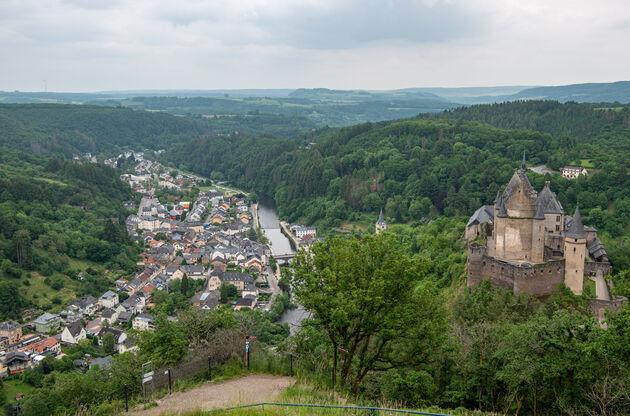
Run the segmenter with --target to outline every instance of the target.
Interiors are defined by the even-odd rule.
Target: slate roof
[[[570,223],[569,228],[566,234],[566,237],[578,239],[581,238],[585,238],[586,236],[579,209],[579,206],[575,206],[577,207],[573,216],[573,221]]]
[[[536,198],[537,194],[533,188],[524,170],[520,169],[514,173],[511,179],[507,185],[503,193],[502,198],[504,204],[506,204],[510,201],[514,194],[522,183],[523,183],[525,191],[529,193],[532,197]]]
[[[248,274],[232,271],[227,271],[220,274],[219,275],[220,280],[225,282],[238,281],[243,281],[245,284],[250,283],[254,283],[254,280],[252,276]]]
[[[70,324],[67,328],[69,332],[73,338],[80,334],[80,333],[83,328],[83,327],[80,322],[77,321]]]
[[[550,182],[546,182],[545,186],[536,200],[537,210],[539,205],[545,214],[565,214],[562,206],[556,198],[556,194],[550,190],[549,183]]]
[[[487,222],[493,223],[494,219],[494,207],[491,205],[484,205],[477,210],[471,217],[469,221],[466,226],[468,227],[473,225],[480,224],[489,223]]]
[[[604,257],[606,257],[607,254],[601,242],[598,238],[596,238],[587,246],[588,250],[591,257],[595,259],[600,259]]]

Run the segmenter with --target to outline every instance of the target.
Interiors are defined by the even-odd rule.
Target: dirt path
[[[169,415],[175,415],[196,410],[206,410],[216,407],[225,407],[273,400],[281,391],[293,384],[295,380],[291,377],[256,375],[227,381],[215,384],[207,384],[182,392],[177,392],[156,401],[158,406],[144,411],[130,412],[135,415],[161,415],[165,413]]]

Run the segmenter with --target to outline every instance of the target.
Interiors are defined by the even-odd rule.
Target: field
[[[7,404],[13,401],[17,393],[21,393],[26,394],[34,390],[34,387],[27,384],[18,379],[12,379],[8,380],[3,380],[3,386]]]

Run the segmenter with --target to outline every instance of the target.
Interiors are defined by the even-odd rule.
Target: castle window
[[[576,252],[576,248],[574,246],[574,254]]]
[[[556,219],[557,222],[560,222],[561,218],[561,216],[557,216]]]
[[[558,231],[560,230],[560,226],[558,225],[555,226],[557,232]]]

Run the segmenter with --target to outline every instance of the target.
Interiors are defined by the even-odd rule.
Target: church
[[[469,287],[477,285],[483,280],[489,280],[493,287],[505,288],[516,294],[523,292],[542,297],[551,294],[559,284],[564,284],[576,295],[582,295],[585,275],[600,279],[611,272],[611,265],[595,229],[583,225],[578,206],[572,216],[566,214],[547,181],[539,194],[531,185],[526,174],[525,158],[520,167],[503,190],[498,192],[493,204],[480,207],[473,215],[467,224],[464,237],[468,244],[467,283]]]

